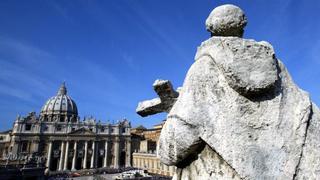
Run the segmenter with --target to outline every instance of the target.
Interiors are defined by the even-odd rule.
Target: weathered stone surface
[[[168,115],[167,121],[163,129],[160,137],[159,154],[164,163],[171,165],[177,165],[194,154],[201,152],[193,152],[202,140],[213,149],[239,174],[240,178],[257,179],[269,178],[292,179],[296,172],[300,159],[307,129],[307,123],[310,119],[311,107],[311,103],[308,94],[298,88],[294,84],[279,60],[278,62],[279,74],[280,80],[272,90],[258,96],[248,97],[243,96],[233,89],[229,84],[224,72],[217,65],[216,60],[208,56],[202,56],[193,64],[188,73],[178,99]],[[188,171],[182,167],[183,171]]]
[[[246,17],[244,13],[239,7],[229,4],[225,5],[223,5],[216,8],[212,11],[206,21],[206,26],[207,30],[211,32],[213,37],[214,36],[233,36],[242,37],[243,33],[244,30],[243,30],[247,23],[247,21]]]
[[[252,95],[262,93],[274,87],[278,77],[277,63],[273,48],[269,43],[263,41],[261,42],[257,42],[253,40],[249,40],[236,37],[213,37],[202,43],[197,52],[195,59],[197,60],[204,56],[208,56],[213,59],[226,78],[229,85],[239,93],[245,95]]]
[[[158,154],[164,164],[178,166],[174,179],[249,179],[316,179],[320,177],[320,112],[317,106],[312,103],[308,94],[296,86],[281,61],[276,58],[272,46],[268,43],[234,37],[213,37],[202,43],[197,52],[194,63],[189,70],[187,74],[177,100],[170,110],[160,136]]]
[[[157,94],[158,94],[159,98],[156,98],[149,100],[144,101],[139,103],[137,109],[136,107],[136,112],[143,117],[154,114],[164,112],[169,112],[176,100],[179,95],[179,93],[173,89],[173,87],[170,81],[166,80],[161,80],[157,79],[153,84],[153,87]]]
[[[210,147],[206,145],[205,147],[198,156],[196,160],[189,165],[187,166],[183,169],[177,169],[175,176],[174,175],[173,180],[185,179],[189,179],[208,180],[217,179],[240,180],[240,178],[234,170],[222,159],[220,155],[213,151]]]
[[[161,102],[160,98],[153,98],[155,99],[147,100],[140,102],[139,103],[136,109],[136,111],[140,116],[145,117],[149,115],[160,113],[165,111],[161,103]]]
[[[312,113],[310,116],[311,119],[309,120],[306,138],[302,154],[301,161],[296,171],[296,179],[318,179],[320,176],[320,122],[320,112],[318,107],[314,104],[312,106]]]
[[[313,143],[304,148],[313,153],[304,154],[301,164],[299,164],[306,136],[308,121],[319,123],[319,115],[310,115],[313,108],[318,111],[316,107],[312,107],[308,95],[295,86],[281,63],[279,67],[280,71],[281,82],[274,88],[273,92],[249,99],[239,94],[229,86],[224,75],[209,57],[204,57],[196,62],[189,71],[179,98],[171,110],[160,138],[159,155],[166,164],[178,164],[197,152],[193,151],[202,140],[219,154],[223,160],[233,168],[240,178],[251,179],[292,179],[298,171],[299,165],[306,171],[312,171],[308,177],[318,177],[316,173],[319,169],[319,152],[317,147],[320,143],[319,137],[313,139]],[[182,173],[186,174],[190,173],[190,169],[182,167]],[[197,166],[198,159],[188,166]],[[199,179],[194,174],[188,179]],[[311,135],[316,136],[315,129]],[[310,128],[316,125],[310,124]]]
[[[170,81],[168,80],[161,80],[159,79],[155,81],[153,85],[154,89],[162,101],[167,101],[169,99],[177,98],[179,94],[174,90],[172,85]]]

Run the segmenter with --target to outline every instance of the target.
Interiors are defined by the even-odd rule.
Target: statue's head
[[[213,34],[211,35],[214,36],[231,36],[242,37],[244,30],[245,25],[246,27],[247,21],[246,17],[243,11],[238,7],[234,5],[228,4],[225,5],[219,6],[214,9],[210,14],[206,21],[206,29]]]

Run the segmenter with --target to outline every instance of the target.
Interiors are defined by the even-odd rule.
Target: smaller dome
[[[67,95],[67,90],[64,82],[59,89],[57,95],[50,98],[43,106],[41,110],[40,115],[44,117],[54,116],[60,118],[64,117],[69,119],[70,117],[77,118],[78,114],[78,112],[76,104],[71,98],[71,97]],[[55,116],[58,115],[60,116]]]

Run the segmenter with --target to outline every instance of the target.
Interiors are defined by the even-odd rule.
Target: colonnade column
[[[77,146],[77,141],[75,141],[74,144],[74,151],[72,163],[72,169],[70,170],[75,171],[76,170],[75,166],[76,162]]]
[[[84,156],[83,165],[83,169],[86,169],[87,167],[87,155],[88,143],[89,142],[85,141],[85,149]]]
[[[65,143],[63,140],[61,143],[61,147],[60,151],[61,151],[60,155],[59,166],[58,170],[61,171],[63,170],[63,165],[65,164],[63,164],[65,152]]]
[[[116,137],[114,143],[114,168],[119,168],[119,139],[120,138]]]
[[[155,159],[153,162],[153,167],[154,173],[157,173],[157,165],[158,159]]]
[[[107,167],[108,152],[108,140],[106,140],[105,143],[105,148],[104,153],[105,151],[104,158],[104,162],[103,167]]]
[[[65,152],[64,165],[63,170],[67,170],[68,169],[67,165],[68,167],[68,163],[69,149],[69,141],[67,141],[66,144]]]
[[[131,138],[129,138],[131,137],[127,138],[126,143],[126,154],[125,161],[126,159],[125,163],[126,168],[127,167],[131,167]]]
[[[90,168],[94,168],[95,154],[96,150],[95,152],[95,141],[93,141],[92,144],[92,150],[91,161]]]
[[[49,172],[50,170],[51,159],[52,149],[52,141],[50,141],[48,147],[47,155],[46,168],[47,166],[46,172]]]
[[[175,171],[175,167],[174,166],[170,166],[170,175],[173,176]]]

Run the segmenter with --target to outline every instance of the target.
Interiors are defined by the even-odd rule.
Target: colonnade
[[[72,160],[71,171],[80,170],[76,168],[77,164],[78,152],[79,148],[78,147],[80,141],[84,142],[84,150],[83,148],[84,153],[82,159],[81,169],[88,169],[97,168],[97,163],[98,159],[97,158],[100,152],[98,152],[98,144],[100,141],[85,141],[79,140],[65,141],[57,140],[61,143],[59,147],[60,153],[59,160],[57,166],[57,171],[63,171],[68,170],[69,154],[70,145],[73,144],[73,153]],[[110,145],[106,139],[104,142],[104,154],[102,158],[102,167],[106,168],[107,167],[119,168],[120,156],[120,142],[118,137],[111,141],[113,142],[113,153],[110,153],[109,147]],[[48,145],[46,166],[48,172],[51,168],[53,156],[53,141],[50,141]],[[131,163],[131,143],[129,139],[126,139],[125,144],[126,153],[125,160],[125,166],[127,167],[131,166],[130,161]],[[114,161],[112,165],[108,166],[108,157],[113,156]],[[90,158],[90,167],[87,167],[87,163]],[[89,149],[92,151],[90,157],[88,151]],[[91,142],[91,147],[88,147],[90,142]]]
[[[173,176],[175,172],[176,169],[175,166],[168,166],[160,162],[160,159],[155,155],[157,154],[147,153],[133,153],[133,167],[139,168],[142,169],[146,169],[148,172],[158,174],[169,176]]]

